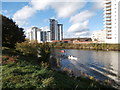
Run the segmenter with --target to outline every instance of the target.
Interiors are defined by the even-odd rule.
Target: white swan
[[[77,57],[71,56],[72,55],[68,56],[68,59],[72,59],[77,60]]]

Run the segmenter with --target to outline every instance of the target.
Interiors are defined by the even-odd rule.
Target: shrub
[[[19,51],[24,55],[28,55],[32,56],[39,57],[41,61],[45,62],[49,62],[50,56],[51,51],[50,53],[50,47],[48,43],[39,43],[41,44],[35,43],[31,43],[27,41],[26,42],[18,43],[16,45],[16,50]]]
[[[54,82],[54,78],[52,77],[42,80],[42,85],[43,87],[47,87],[47,88],[52,86]]]
[[[49,44],[47,43],[42,43],[37,46],[39,46],[38,49],[39,53],[37,54],[40,55],[40,59],[44,62],[49,62],[51,50]]]
[[[30,44],[27,40],[26,42],[18,43],[16,45],[16,50],[20,51],[20,53],[21,51],[23,55],[32,55],[37,56],[37,48],[38,50],[37,44],[31,43]]]

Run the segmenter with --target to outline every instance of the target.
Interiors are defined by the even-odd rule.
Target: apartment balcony
[[[105,14],[111,14],[110,10],[109,12],[105,12]]]
[[[111,6],[111,3],[107,4],[104,5],[106,6]]]
[[[105,17],[107,18],[111,18],[111,15],[106,15]]]
[[[112,37],[106,37],[106,39],[112,39]]]
[[[111,9],[111,7],[107,7],[107,9],[105,5],[103,10],[105,11]]]
[[[106,28],[111,28],[113,26],[111,25],[106,25]]]
[[[106,28],[106,31],[112,31],[112,29],[110,28]]]
[[[110,5],[106,5],[106,8],[110,8],[112,6]]]
[[[111,14],[111,11],[104,11],[104,14],[108,14],[107,15]]]
[[[111,1],[106,1],[105,4],[111,4]]]
[[[111,26],[112,25],[111,21],[109,22],[104,22],[104,28],[108,27],[106,26]]]
[[[111,14],[104,14],[104,18],[109,17],[111,17]],[[105,12],[104,11],[104,13],[105,13]]]
[[[111,19],[107,20],[105,20],[111,22]]]
[[[108,37],[108,36],[105,37],[108,39],[112,39],[112,36]]]
[[[111,25],[106,25],[106,28],[111,28],[113,26]]]
[[[107,33],[110,34],[111,34],[112,30],[107,30]]]
[[[111,21],[111,18],[106,18],[104,19],[105,23],[111,23],[112,19]]]
[[[111,29],[113,27],[109,26],[106,26],[106,29]]]
[[[105,36],[109,37],[112,37],[112,32],[107,32],[107,35]],[[111,36],[109,36],[109,35],[110,35]]]
[[[108,37],[112,37],[112,34],[107,34],[106,36]]]
[[[107,8],[106,11],[111,11],[111,8]]]
[[[106,22],[106,25],[112,25],[112,23],[111,22],[107,23],[109,22]]]
[[[106,22],[111,21],[111,18],[104,18],[104,22],[105,20]]]
[[[110,14],[106,14],[106,12],[104,12],[104,18],[111,16],[113,15]]]
[[[107,30],[107,34],[112,34],[112,30]]]

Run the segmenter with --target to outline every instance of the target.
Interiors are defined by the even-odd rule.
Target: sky
[[[59,22],[57,23],[63,24],[64,28],[63,29],[64,34],[64,38],[71,38],[90,37],[93,31],[100,30],[104,29],[103,20],[103,1],[101,0],[94,1],[92,2],[88,2],[84,0],[68,0],[64,1],[60,0],[54,1],[56,0],[43,0],[45,1],[37,0],[31,0],[28,2],[19,2],[19,0],[16,2],[10,2],[6,1],[2,2],[2,10],[0,10],[0,14],[1,13],[6,16],[13,19],[19,27],[25,28],[23,29],[27,32],[29,32],[29,27],[35,26],[41,28],[49,28],[49,19],[52,18],[57,20]]]

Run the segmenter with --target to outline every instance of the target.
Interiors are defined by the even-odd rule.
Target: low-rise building
[[[92,41],[103,42],[104,44],[106,37],[106,30],[100,30],[93,32],[92,37],[91,35]]]

